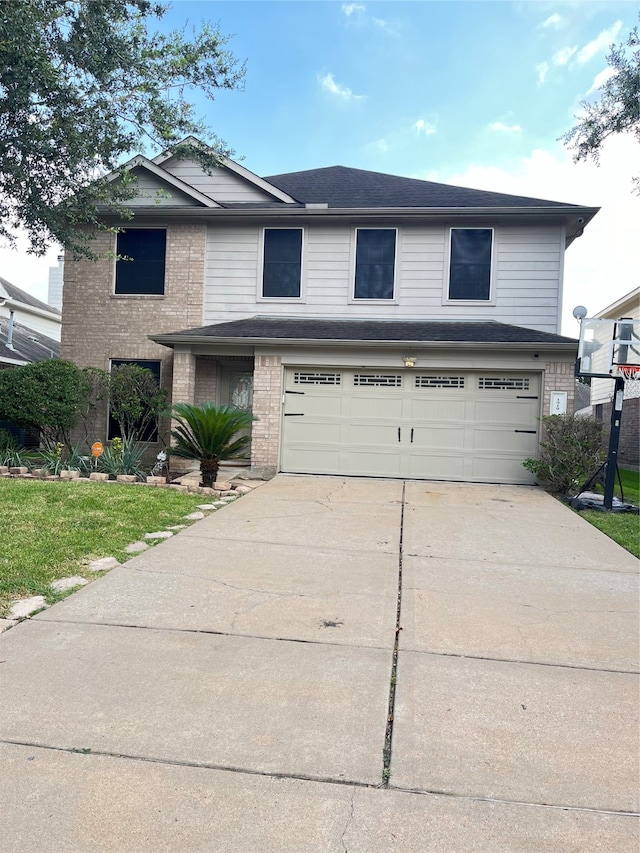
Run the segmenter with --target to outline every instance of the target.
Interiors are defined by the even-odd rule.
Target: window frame
[[[267,225],[262,227],[260,231],[259,248],[259,257],[257,281],[257,300],[266,303],[297,303],[304,302],[306,298],[306,254],[305,250],[306,236],[306,227],[297,225],[289,226],[284,225],[274,226]],[[266,231],[284,231],[300,231],[300,287],[298,296],[264,296],[264,280],[266,237]]]
[[[109,375],[114,366],[120,366],[124,364],[132,364],[150,369],[149,364],[157,364],[157,377],[158,387],[162,389],[162,373],[163,363],[161,359],[119,358],[109,358]],[[106,432],[108,441],[112,441],[116,437],[121,437],[119,427],[117,423],[111,416],[110,398],[107,402],[107,415]],[[153,444],[159,442],[159,420],[156,419],[154,430],[151,433],[150,437],[142,438],[138,441]]]
[[[398,304],[398,289],[397,284],[398,280],[399,246],[399,228],[396,226],[355,226],[353,233],[353,246],[351,254],[351,262],[349,304],[383,305]],[[389,298],[378,298],[356,297],[355,293],[356,287],[358,235],[360,231],[390,231],[394,232],[394,255],[392,296]]]
[[[444,281],[443,304],[448,305],[469,305],[480,306],[495,305],[495,280],[497,251],[495,252],[497,231],[495,227],[479,225],[465,226],[458,225],[448,227],[447,260]],[[490,231],[491,237],[489,272],[489,294],[487,299],[467,298],[451,298],[450,294],[451,282],[452,250],[452,234],[453,230],[476,231]]]
[[[113,266],[112,296],[120,298],[151,298],[156,299],[165,297],[166,293],[167,263],[168,226],[147,226],[137,225],[135,226],[121,227],[119,231],[115,234],[115,251],[116,259]],[[118,278],[118,265],[120,262],[117,258],[119,247],[118,245],[120,234],[126,231],[163,231],[165,236],[164,243],[164,267],[161,292],[147,292],[143,291],[131,292],[120,292],[117,290]],[[131,263],[124,260],[123,263]]]

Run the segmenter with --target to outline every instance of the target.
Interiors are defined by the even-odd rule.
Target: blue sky
[[[337,164],[582,204],[604,206],[594,222],[567,253],[565,313],[582,301],[592,314],[640,283],[637,232],[640,198],[631,194],[631,176],[640,160],[637,143],[622,136],[605,147],[600,170],[592,164],[575,165],[557,138],[572,126],[581,99],[593,97],[607,72],[606,56],[610,43],[621,41],[637,22],[640,3],[612,0],[579,0],[575,2],[455,0],[444,2],[334,2],[330,0],[236,0],[232,2],[176,0],[161,27],[198,26],[203,19],[219,23],[233,54],[248,64],[243,92],[221,92],[214,103],[196,99],[196,109],[249,170],[264,175]],[[46,294],[47,269],[57,251],[55,246],[46,261],[0,251],[0,274],[42,298]],[[572,319],[566,320],[564,332],[576,333]]]

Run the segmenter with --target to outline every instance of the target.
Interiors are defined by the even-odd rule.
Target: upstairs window
[[[365,229],[357,229],[356,244],[356,261],[354,298],[372,300],[391,300],[394,296],[395,254],[396,240],[396,229]]]
[[[490,299],[492,246],[493,229],[475,229],[451,228],[449,285],[448,298],[454,300],[487,301]]]
[[[117,254],[124,257],[116,262],[115,294],[135,294],[164,295],[165,278],[166,229],[142,229],[132,228],[117,233]]]
[[[262,296],[266,298],[299,298],[301,294],[302,231],[300,228],[286,229],[271,229],[267,228],[264,232],[264,247]]]

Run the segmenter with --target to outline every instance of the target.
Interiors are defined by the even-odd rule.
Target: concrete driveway
[[[506,851],[634,851],[638,849],[638,561],[546,494],[533,488],[334,478],[282,476],[108,574],[52,608],[0,636],[0,839],[8,851],[328,851],[344,853]]]

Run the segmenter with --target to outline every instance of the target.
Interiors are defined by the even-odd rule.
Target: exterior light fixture
[[[415,365],[416,361],[415,357],[411,357],[409,356],[403,358],[404,363],[405,367],[409,368],[413,368]]]

